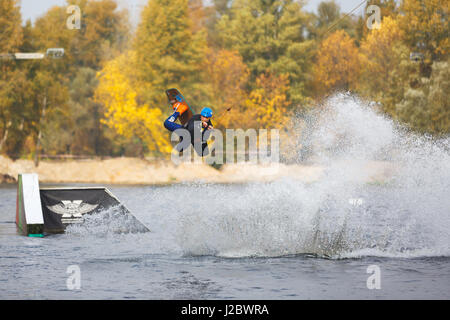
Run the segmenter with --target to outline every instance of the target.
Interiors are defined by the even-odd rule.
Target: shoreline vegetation
[[[207,106],[213,110],[212,122],[215,129],[269,130],[278,129],[282,135],[295,137],[317,116],[326,115],[330,99],[337,95],[346,94],[375,109],[385,117],[418,134],[445,139],[450,131],[450,48],[448,18],[450,1],[422,0],[374,0],[359,4],[362,13],[343,12],[335,0],[324,0],[317,4],[317,10],[307,10],[303,1],[229,0],[144,0],[138,23],[131,22],[128,10],[114,0],[62,1],[41,14],[33,23],[22,18],[20,0],[0,0],[0,155],[15,159],[34,157],[36,164],[47,155],[74,157],[78,155],[168,158],[173,148],[169,131],[164,128],[163,122],[174,112],[165,93],[166,89],[175,88],[181,91],[195,114]],[[160,166],[151,171],[150,164],[131,163],[145,169],[130,171],[131,178],[118,167],[115,172],[101,168],[116,163],[111,161],[98,166],[98,172],[91,171],[85,163],[73,172],[84,177],[86,171],[107,181],[170,181],[174,179],[187,179],[185,170]],[[77,165],[72,161],[41,171],[43,178],[50,179],[61,168],[66,171],[59,177],[66,179]],[[207,170],[211,176],[220,181],[238,177]],[[348,124],[358,119],[346,114]],[[203,174],[193,169],[192,178]],[[236,175],[247,176],[246,170]],[[170,17],[170,25],[164,17]],[[289,170],[301,167],[289,166]],[[67,11],[76,8],[72,14]]]
[[[324,166],[309,164],[285,164],[281,163],[268,165],[244,163],[232,164],[224,164],[219,170],[203,163],[184,163],[176,165],[169,160],[148,160],[139,158],[125,157],[102,160],[97,159],[79,160],[44,160],[40,162],[39,166],[35,168],[33,160],[20,159],[15,161],[0,155],[0,183],[16,183],[18,174],[23,173],[38,173],[40,183],[76,183],[99,184],[138,185],[160,185],[195,182],[206,183],[236,183],[269,182],[287,178],[306,183],[314,182],[324,178],[325,170]],[[388,181],[395,171],[393,164],[380,161],[372,161],[357,165],[358,174],[351,178],[362,182],[374,184],[383,184]]]

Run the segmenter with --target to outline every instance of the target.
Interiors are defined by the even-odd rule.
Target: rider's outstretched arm
[[[165,128],[172,132],[176,130],[176,129],[183,128],[183,126],[175,122],[179,116],[181,114],[177,111],[165,120],[164,124]]]

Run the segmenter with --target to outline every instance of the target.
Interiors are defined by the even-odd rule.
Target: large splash
[[[299,149],[291,150],[299,160],[325,167],[323,177],[314,183],[303,183],[294,179],[285,179],[266,184],[256,183],[238,187],[194,186],[189,191],[192,197],[206,199],[189,208],[179,216],[179,228],[176,238],[184,253],[190,255],[213,255],[233,257],[252,256],[278,256],[307,253],[337,258],[369,255],[401,257],[436,256],[450,256],[450,166],[449,139],[434,140],[430,137],[414,134],[377,112],[376,105],[366,103],[348,94],[339,94],[330,99],[304,122],[300,136]],[[379,168],[383,173],[378,181],[368,180],[373,168]]]
[[[117,205],[93,214],[87,214],[83,216],[83,222],[72,224],[67,226],[65,231],[66,235],[87,237],[88,236],[103,237],[107,237],[115,234],[119,234],[142,233],[147,232],[147,228],[133,216],[121,205]]]

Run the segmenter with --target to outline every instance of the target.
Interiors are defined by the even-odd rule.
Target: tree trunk
[[[9,131],[10,126],[11,128],[12,122],[13,121],[8,121],[7,125],[6,123],[4,134],[1,140],[0,141],[0,153],[3,149],[4,145],[5,144],[8,137]]]
[[[41,116],[39,122],[39,130],[37,139],[36,146],[34,161],[35,167],[38,167],[39,163],[39,159],[41,143],[42,133],[42,128],[43,120],[45,117],[47,101],[47,98],[45,94],[43,101],[43,107]]]

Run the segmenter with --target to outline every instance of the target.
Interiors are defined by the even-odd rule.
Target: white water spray
[[[328,100],[325,106],[313,115],[301,135],[301,150],[290,150],[325,168],[324,176],[317,182],[306,184],[290,178],[266,184],[251,184],[237,188],[222,186],[202,186],[190,189],[188,197],[208,199],[196,202],[178,217],[179,225],[177,240],[184,253],[190,255],[213,255],[234,257],[249,256],[275,256],[308,253],[339,258],[372,255],[402,257],[435,256],[450,256],[450,167],[449,138],[434,142],[430,137],[409,133],[391,120],[380,114],[371,106],[351,96],[340,94]],[[377,183],[370,183],[369,177],[377,165],[383,169],[382,180]]]

